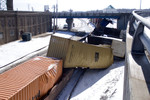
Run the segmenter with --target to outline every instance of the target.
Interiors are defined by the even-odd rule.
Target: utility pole
[[[142,0],[140,0],[140,10],[141,8]]]
[[[55,4],[53,7],[54,11],[53,16],[54,16],[53,25],[53,35],[55,32],[55,14],[56,16],[55,11]]]
[[[28,11],[30,11],[30,4],[28,4]]]
[[[58,21],[58,0],[56,0],[56,29],[57,31]]]

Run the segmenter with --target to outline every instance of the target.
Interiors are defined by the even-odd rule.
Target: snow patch
[[[90,69],[86,71],[83,77],[81,78],[74,91],[72,94],[71,100],[122,100],[123,88],[123,84],[124,66],[124,61],[117,61],[119,62],[115,62],[113,65],[106,69],[102,70],[90,70]]]
[[[32,59],[35,61],[41,60],[41,59],[37,57],[37,58]]]
[[[48,68],[48,70],[50,70],[56,66],[58,65],[55,64],[51,64]]]
[[[1,59],[0,63],[0,67],[5,65],[16,60],[17,59],[18,59],[26,55],[39,49],[43,47],[48,46],[50,38],[50,36],[45,36],[47,37],[32,38],[32,40],[30,41],[25,42],[20,40],[19,40],[5,44],[0,46],[0,59]]]

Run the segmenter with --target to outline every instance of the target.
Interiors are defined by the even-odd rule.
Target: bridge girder
[[[126,15],[130,15],[130,13],[115,12],[110,13],[104,12],[100,11],[102,12],[98,12],[94,11],[92,13],[86,12],[71,12],[73,13],[67,12],[60,12],[53,14],[52,18],[53,16],[53,19],[56,15],[57,17],[58,18],[110,18],[117,19],[121,17],[122,16]]]

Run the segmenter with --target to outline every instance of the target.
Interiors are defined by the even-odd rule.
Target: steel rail
[[[138,11],[133,11],[132,13],[135,18],[139,21],[141,21],[143,25],[150,29],[150,23],[148,23],[149,21],[145,18],[144,18],[136,13],[140,12]]]
[[[145,18],[139,15],[140,12],[142,15],[142,11],[133,11],[132,13],[135,18],[136,21],[137,19],[138,23],[139,24],[135,23],[131,23],[135,26],[133,27],[136,29],[134,34],[134,40],[132,46],[132,53],[139,53],[137,54],[142,53],[144,53],[145,49],[144,51],[145,47],[150,55],[150,47],[149,42],[150,44],[150,37],[149,39],[148,34],[150,34],[150,33],[148,33],[144,31],[144,27],[147,27],[150,31],[150,25],[149,20],[148,20]],[[138,24],[136,25],[133,24]],[[136,26],[136,28],[135,27]]]
[[[140,38],[142,42],[145,46],[149,54],[150,54],[150,38],[145,34],[141,35],[140,34]]]

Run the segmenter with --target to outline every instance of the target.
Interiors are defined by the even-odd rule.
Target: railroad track
[[[76,86],[78,83],[80,79],[83,75],[85,73],[86,69],[76,68],[78,69],[74,69],[74,71],[69,81],[62,91],[61,92],[56,99],[57,100],[70,100],[71,97],[73,92],[76,87]]]

